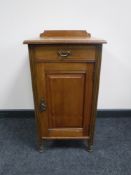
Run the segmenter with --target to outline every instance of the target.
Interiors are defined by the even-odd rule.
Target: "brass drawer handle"
[[[71,51],[66,50],[68,51],[64,50],[60,50],[59,52],[58,50],[58,55],[62,57],[68,57],[71,53]]]

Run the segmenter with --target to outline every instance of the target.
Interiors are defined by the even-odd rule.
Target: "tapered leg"
[[[38,144],[38,149],[40,153],[43,152],[44,148],[43,150],[43,139],[39,139]]]
[[[88,152],[92,152],[93,151],[92,146],[93,148],[92,141],[93,140],[89,139],[87,140],[88,144],[88,147],[87,148]]]
[[[94,142],[94,127],[92,131],[90,138],[91,136],[90,140],[92,146]]]
[[[90,139],[90,141],[89,141],[91,146],[93,146],[94,140],[94,134],[93,134]]]

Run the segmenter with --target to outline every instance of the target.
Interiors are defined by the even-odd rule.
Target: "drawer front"
[[[38,61],[44,61],[48,60],[53,61],[74,61],[72,60],[76,61],[78,60],[82,61],[91,60],[95,60],[95,57],[96,47],[92,45],[35,45],[34,50],[34,56],[37,62]]]

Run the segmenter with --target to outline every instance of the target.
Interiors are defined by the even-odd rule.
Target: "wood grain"
[[[102,39],[98,39],[90,36],[92,35],[86,31],[72,30],[74,31],[63,31],[57,30],[59,31],[46,31],[39,35],[42,36],[35,39],[26,40],[22,43],[27,44],[45,44],[43,45],[48,44],[102,44],[106,43],[106,41]]]
[[[41,34],[41,38],[34,40],[28,40],[23,43],[28,44],[29,48],[29,53],[32,83],[34,97],[35,111],[39,148],[42,148],[42,139],[88,139],[88,150],[90,150],[93,143],[95,124],[97,104],[99,86],[100,70],[101,62],[102,44],[107,41],[90,38],[90,33],[88,37],[88,32],[82,31],[46,31]],[[41,104],[41,99],[44,99],[44,103],[46,103],[46,110],[41,112],[40,108]]]
[[[64,72],[57,72],[57,68],[55,73],[51,73],[51,72],[47,74],[47,80],[46,78],[47,86],[48,101],[49,107],[48,105],[49,110],[50,128],[73,127],[82,127],[83,113],[84,92],[85,76],[85,74],[81,73],[82,74],[75,72],[76,73]]]
[[[67,38],[71,37],[75,37],[79,38],[77,37],[83,38],[81,37],[86,37],[90,38],[91,36],[91,34],[84,30],[45,30],[44,32],[40,34],[40,37],[42,37],[46,38],[47,36],[47,38],[54,37],[52,38],[57,37],[66,37]]]
[[[50,45],[52,46],[44,45],[38,45],[34,47],[34,56],[37,61],[44,61],[48,60],[53,61],[68,61],[79,60],[80,58],[81,62],[83,60],[94,60],[96,55],[95,50],[96,46],[88,45],[80,46],[82,45]],[[60,52],[69,52],[69,55],[65,56],[62,56],[58,53]]]

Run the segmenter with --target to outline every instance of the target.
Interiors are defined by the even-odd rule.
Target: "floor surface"
[[[39,153],[36,149],[36,139],[35,122],[34,118],[0,118],[0,175],[89,175],[131,175],[131,117],[124,117],[119,118],[115,117],[103,118],[97,118],[96,125],[95,143],[92,154],[87,152],[85,143],[82,141],[49,141],[45,143],[45,149],[44,153]]]

